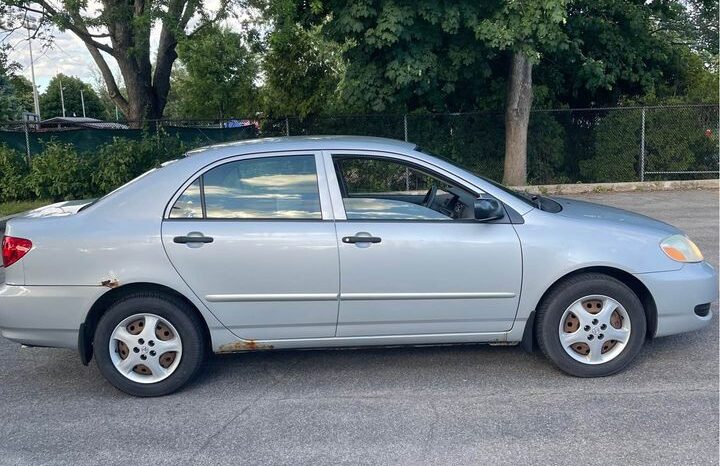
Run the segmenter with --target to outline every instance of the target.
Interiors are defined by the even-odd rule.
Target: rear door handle
[[[174,243],[182,244],[193,243],[212,243],[214,240],[214,238],[206,236],[177,236],[173,238]]]
[[[347,236],[342,238],[342,242],[347,244],[364,243],[381,243],[381,237],[367,236]]]

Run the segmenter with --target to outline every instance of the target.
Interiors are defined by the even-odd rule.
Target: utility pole
[[[66,117],[66,111],[64,101],[63,88],[61,78],[61,76],[58,72],[58,78],[60,89],[60,94],[62,110],[62,118]]]
[[[38,28],[37,19],[29,16],[22,18],[24,21],[23,26],[26,28],[28,37],[28,42],[32,83],[33,93],[34,113],[37,115],[40,120],[40,112],[38,90],[35,79],[34,64],[32,45],[32,39],[31,30],[35,30]]]
[[[82,115],[84,119],[86,116],[84,98],[83,90],[81,87],[80,91],[82,110]]]

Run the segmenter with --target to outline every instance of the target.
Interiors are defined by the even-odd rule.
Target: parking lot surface
[[[75,351],[35,348],[27,349],[0,339],[0,464],[319,464],[555,464],[718,464],[718,318],[710,326],[698,332],[658,339],[649,343],[628,371],[602,379],[578,379],[563,375],[539,354],[528,354],[516,347],[472,346],[253,353],[211,358],[199,380],[181,392],[159,399],[134,399],[115,390],[103,380],[94,364],[82,366]],[[714,267],[718,266],[718,191],[678,191],[651,193],[595,194],[576,197],[640,212],[677,225],[693,237]]]

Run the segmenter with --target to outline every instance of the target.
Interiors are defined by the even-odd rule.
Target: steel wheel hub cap
[[[602,295],[591,295],[579,299],[567,308],[560,319],[559,332],[559,340],[565,352],[577,361],[587,364],[600,364],[608,362],[621,354],[628,342],[631,332],[631,325],[629,315],[623,306],[612,298]]]
[[[179,334],[169,321],[159,316],[152,314],[143,313],[128,317],[118,324],[111,335],[109,346],[111,360],[117,370],[125,377],[135,382],[146,384],[159,382],[170,376],[176,369],[180,362],[182,354],[182,342]]]

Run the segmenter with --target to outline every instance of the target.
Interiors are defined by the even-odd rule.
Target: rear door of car
[[[170,259],[182,277],[219,320],[241,338],[256,339],[316,338],[334,336],[337,318],[339,285],[338,249],[321,153],[304,151],[300,153],[258,154],[227,159],[216,163],[186,182],[168,208],[162,228],[163,242]]]

